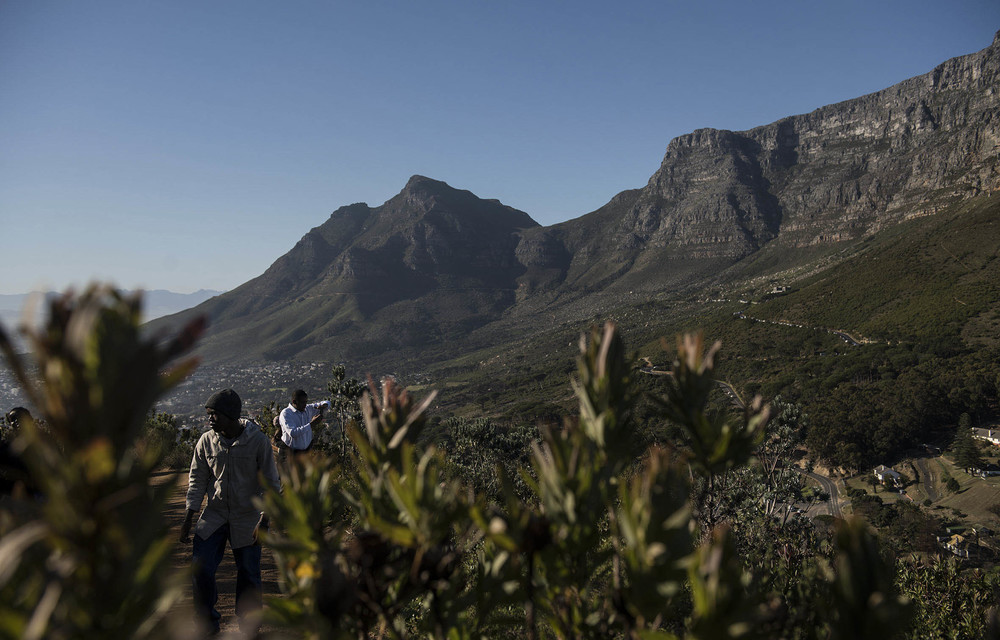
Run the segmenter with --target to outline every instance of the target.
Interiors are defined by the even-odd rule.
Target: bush
[[[655,399],[662,416],[681,425],[688,449],[635,451],[633,369],[613,325],[582,340],[576,388],[579,416],[559,428],[543,428],[520,475],[529,488],[529,496],[520,496],[500,466],[495,501],[444,475],[447,463],[436,447],[418,448],[426,422],[423,412],[434,396],[417,403],[388,379],[380,391],[373,388],[363,397],[364,431],[349,432],[355,450],[339,467],[316,457],[297,460],[284,476],[285,492],[268,491],[263,507],[278,526],[268,538],[282,570],[284,597],[272,601],[268,616],[298,637],[368,636],[462,638],[517,635],[586,638],[628,637],[673,638],[678,631],[690,638],[740,638],[764,624],[778,624],[780,603],[766,601],[741,563],[729,524],[718,518],[722,486],[732,474],[747,466],[764,433],[768,412],[758,401],[748,405],[739,417],[706,411],[712,390],[714,348],[706,352],[700,339],[690,336],[679,343],[677,358],[663,394]],[[838,527],[835,572],[803,589],[804,606],[823,615],[795,613],[804,633],[820,623],[830,638],[891,637],[904,629],[908,606],[894,595],[892,575],[862,523],[853,521]]]
[[[151,411],[146,418],[145,428],[146,434],[141,442],[142,446],[154,448],[162,458],[162,466],[168,469],[186,469],[190,464],[196,439],[194,435],[190,429],[179,429],[174,415],[165,413],[158,413]]]
[[[52,301],[47,325],[30,335],[41,381],[31,376],[1,329],[0,347],[33,406],[38,408],[47,425],[44,432],[31,420],[19,431],[16,442],[40,497],[0,504],[0,637],[15,638],[85,639],[166,637],[170,631],[164,617],[180,592],[168,579],[172,544],[162,520],[165,501],[174,484],[150,481],[164,462],[163,426],[169,421],[153,416],[155,427],[149,431],[147,420],[156,398],[185,378],[196,365],[192,359],[168,369],[168,362],[191,347],[203,328],[203,321],[190,324],[176,338],[162,343],[142,338],[139,327],[140,298],[93,286],[78,297],[67,295]]]

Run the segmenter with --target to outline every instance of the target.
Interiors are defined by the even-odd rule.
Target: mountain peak
[[[471,191],[455,188],[442,181],[415,174],[410,178],[401,192],[384,205],[397,221],[402,218],[420,219],[433,212],[438,219],[442,216],[458,219],[487,221],[488,228],[497,231],[492,225],[498,224],[515,228],[535,227],[539,225],[524,212],[508,206],[495,199],[482,199]]]
[[[442,181],[419,175],[413,175],[407,182],[398,197],[402,197],[411,203],[429,207],[435,199],[446,198],[450,200],[457,198],[469,202],[480,199],[469,191],[457,189]]]
[[[404,188],[406,190],[433,188],[452,188],[447,183],[424,176],[415,174],[409,178]]]

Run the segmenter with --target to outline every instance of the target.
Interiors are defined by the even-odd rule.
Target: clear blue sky
[[[22,293],[38,287],[62,288],[96,278],[131,287],[189,292],[201,288],[230,289],[258,275],[339,206],[362,201],[376,207],[397,193],[413,173],[425,175],[525,211],[545,226],[596,210],[619,191],[644,185],[673,137],[704,127],[743,130],[881,89],[989,45],[1000,26],[1000,3],[995,0],[703,1],[532,1],[146,0],[0,0],[0,222],[3,232],[0,293]]]

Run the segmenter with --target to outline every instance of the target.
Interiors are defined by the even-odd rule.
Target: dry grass
[[[932,475],[932,487],[938,496],[928,508],[924,503],[929,497],[921,478],[914,474],[916,460],[905,460],[893,467],[908,476],[911,481],[904,494],[888,491],[880,486],[876,494],[886,505],[902,499],[908,499],[936,516],[958,520],[967,526],[1000,529],[1000,517],[988,509],[1000,503],[1000,477],[984,478],[969,475],[944,456],[921,459]],[[873,493],[866,473],[846,480],[847,486]],[[961,488],[956,492],[949,491],[946,486],[949,477],[955,478]]]

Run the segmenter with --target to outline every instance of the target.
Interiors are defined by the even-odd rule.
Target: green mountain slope
[[[991,340],[988,330],[1000,303],[1000,194],[967,201],[935,216],[905,222],[861,243],[850,258],[835,266],[794,283],[795,291],[762,304],[755,312],[813,326],[849,329],[861,336],[877,341],[929,342],[943,340],[964,340],[967,345]]]

